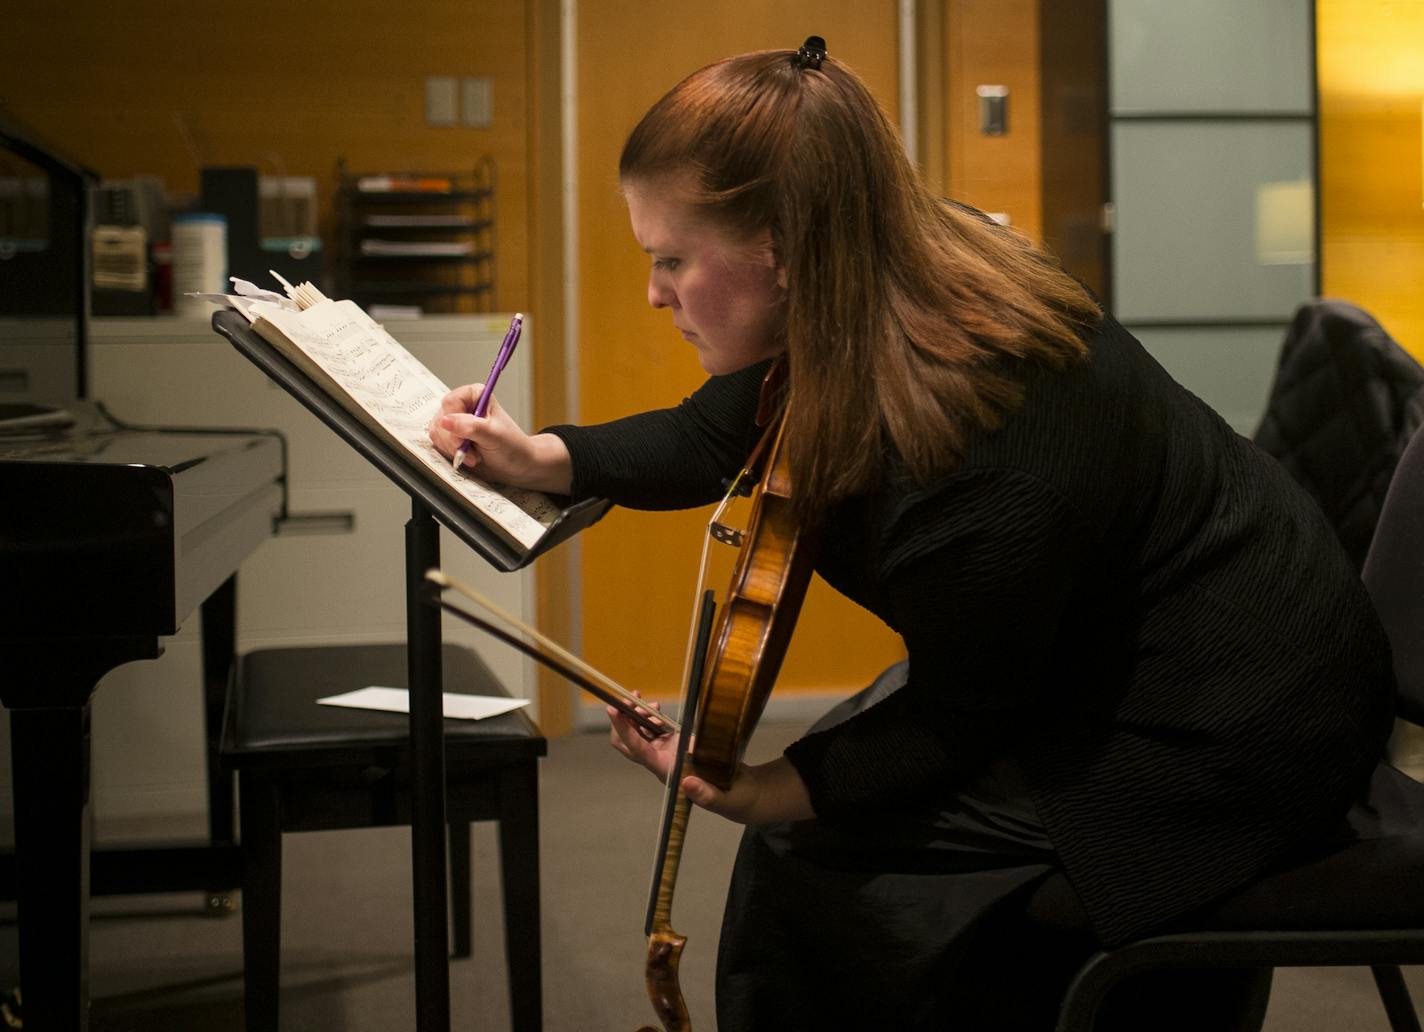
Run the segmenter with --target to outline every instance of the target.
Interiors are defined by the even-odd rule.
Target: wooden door
[[[892,118],[898,108],[897,5],[893,0],[792,0],[771,5],[715,1],[696,5],[579,4],[577,15],[578,223],[578,419],[587,424],[677,402],[705,379],[692,350],[676,333],[666,312],[653,312],[646,303],[647,257],[632,238],[615,174],[623,139],[648,107],[683,76],[714,60],[748,50],[797,47],[811,33],[826,37],[830,52],[862,74]],[[628,687],[667,698],[678,691],[697,562],[709,510],[667,514],[616,510],[581,540],[580,589],[583,654]],[[899,639],[876,620],[816,582],[810,594],[773,700],[843,693],[861,687],[904,653]]]

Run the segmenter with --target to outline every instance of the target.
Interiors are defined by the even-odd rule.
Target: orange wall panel
[[[1424,361],[1424,144],[1424,3],[1419,0],[1316,0],[1321,170],[1321,268],[1324,294],[1357,303],[1373,314],[1404,347]]]
[[[1013,226],[1037,242],[1041,242],[1042,226],[1040,122],[1039,17],[1038,0],[950,0],[945,28],[947,61],[945,113],[949,124],[946,139],[949,194],[957,200],[985,211],[1008,214]],[[1008,132],[1002,135],[985,135],[980,131],[979,98],[975,89],[980,85],[1000,85],[1008,87]]]
[[[111,179],[151,173],[162,177],[171,193],[196,195],[202,165],[253,165],[262,173],[315,177],[324,214],[321,231],[330,246],[336,160],[343,155],[352,171],[472,169],[479,154],[494,153],[499,171],[496,309],[524,309],[528,303],[526,10],[523,0],[493,4],[427,0],[414,7],[362,0],[319,0],[263,11],[213,3],[175,4],[154,0],[74,5],[15,0],[7,5],[4,31],[0,33],[0,104],[69,156]],[[492,77],[495,121],[491,129],[425,126],[425,77],[435,75]]]
[[[721,2],[672,6],[581,4],[578,9],[579,299],[579,419],[595,423],[645,409],[674,404],[705,379],[692,350],[675,331],[666,312],[653,312],[645,301],[648,260],[632,236],[615,174],[623,139],[648,107],[685,75],[714,60],[747,50],[797,47],[810,33],[824,36],[830,53],[862,73],[886,110],[898,121],[897,4],[890,0],[872,2],[791,0],[771,6]],[[667,697],[678,692],[701,543],[710,510],[651,514],[616,510],[582,539],[582,638],[586,657],[629,687]],[[808,600],[776,692],[857,689],[902,654],[899,640],[872,618],[818,584]]]

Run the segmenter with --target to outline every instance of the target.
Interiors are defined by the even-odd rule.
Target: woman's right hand
[[[572,475],[570,458],[562,440],[550,434],[529,435],[504,411],[497,398],[492,398],[485,418],[472,415],[483,389],[483,384],[470,384],[453,389],[441,401],[440,408],[428,429],[431,442],[443,454],[451,458],[463,442],[470,442],[462,462],[465,468],[492,482],[560,494],[570,493]]]
[[[797,771],[783,755],[767,763],[757,765],[739,764],[729,789],[724,791],[692,773],[684,775],[679,786],[691,801],[709,811],[741,824],[754,824],[811,819],[815,817],[808,790]],[[617,752],[648,770],[665,784],[675,761],[678,745],[678,734],[669,733],[650,739],[644,737],[638,724],[612,706],[606,708],[611,727],[610,742]],[[660,707],[655,702],[648,704],[647,711],[656,713]]]

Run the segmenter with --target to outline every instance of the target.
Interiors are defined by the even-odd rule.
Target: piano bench
[[[239,790],[246,1029],[273,1032],[278,1028],[278,990],[280,963],[281,834],[288,831],[333,830],[410,823],[409,718],[404,714],[319,705],[316,699],[372,685],[407,687],[407,662],[405,644],[264,648],[239,657],[224,716],[221,756],[237,773]],[[470,955],[470,821],[498,821],[509,988],[514,1032],[533,1032],[541,1027],[541,1005],[537,763],[547,752],[547,741],[522,709],[481,721],[445,720],[447,811],[454,956]],[[446,643],[441,654],[444,691],[484,695],[509,694],[473,651]]]

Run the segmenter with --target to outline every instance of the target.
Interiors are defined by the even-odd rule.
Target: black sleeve
[[[671,509],[692,507],[720,499],[726,491],[724,481],[737,474],[756,439],[755,415],[760,391],[769,363],[763,362],[736,373],[712,377],[676,407],[642,413],[606,423],[583,427],[562,425],[545,428],[563,440],[571,456],[573,473],[571,496],[576,500],[597,496],[634,509]]]

